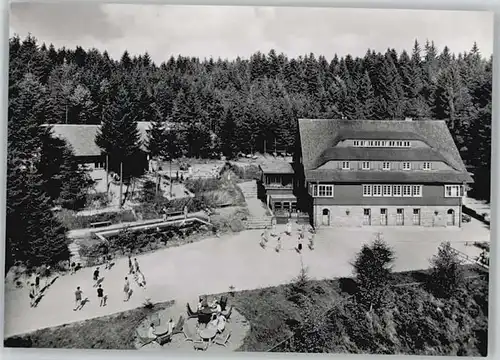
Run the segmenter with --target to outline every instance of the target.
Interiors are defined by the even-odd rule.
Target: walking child
[[[99,279],[99,267],[97,267],[93,274],[93,279],[95,282],[94,287],[98,286],[97,285],[97,283]]]
[[[104,304],[104,296],[102,286],[100,283],[99,286],[97,290],[97,294],[99,301],[100,299],[100,305],[98,306],[102,307]]]
[[[40,274],[38,273],[36,273],[35,278],[35,284],[36,292],[39,293],[40,291]]]
[[[78,310],[80,308],[81,310],[82,296],[82,292],[80,288],[81,287],[77,287],[76,291],[75,292],[75,308],[72,310],[74,311]]]
[[[124,301],[128,301],[130,296],[130,285],[129,281],[127,277],[125,277],[124,292]]]
[[[34,307],[35,304],[36,294],[35,284],[32,283],[30,289],[29,295],[30,299],[30,306],[33,307]]]
[[[275,250],[277,252],[279,252],[281,249],[281,236],[278,236],[277,240],[277,244]]]
[[[128,262],[129,270],[129,274],[132,274],[133,272],[133,265],[132,260],[130,255],[128,255]]]
[[[137,258],[134,258],[135,272],[140,273],[139,262],[138,264]]]

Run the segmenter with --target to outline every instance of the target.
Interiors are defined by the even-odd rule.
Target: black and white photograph
[[[8,71],[7,171],[4,300],[4,347],[15,348],[105,349],[215,355],[233,352],[380,354],[484,357],[488,355],[492,107],[493,13],[484,11],[190,5],[16,2],[10,4]]]

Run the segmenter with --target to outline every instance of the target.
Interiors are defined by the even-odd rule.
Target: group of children
[[[107,302],[107,295],[104,294],[104,290],[101,284],[104,278],[99,277],[100,273],[99,266],[93,271],[93,280],[94,284],[93,287],[97,288],[97,297],[99,301],[99,306],[101,307],[106,306]],[[146,281],[144,276],[140,270],[139,264],[136,257],[133,262],[130,255],[128,256],[129,274],[133,275],[135,280],[141,288],[146,286]],[[78,286],[75,292],[75,306],[74,311],[81,310],[84,304],[83,297],[83,292],[79,286]],[[124,297],[124,301],[128,301],[132,295],[132,291],[128,277],[125,277],[124,291],[125,295]],[[107,261],[106,263],[105,269],[111,269]]]
[[[270,236],[277,237],[275,251],[278,252],[282,249],[282,235],[292,236],[292,223],[290,219],[286,225],[284,233],[278,234],[273,233],[269,234],[269,229],[267,226],[264,231],[261,235],[260,247],[265,248]],[[309,247],[312,251],[314,248],[314,230],[310,227],[308,231],[303,224],[298,230],[298,234],[296,251],[300,253],[303,247],[302,244],[305,238],[306,232],[309,232],[308,241],[309,239]]]

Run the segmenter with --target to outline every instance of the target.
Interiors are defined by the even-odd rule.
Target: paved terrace
[[[316,238],[314,251],[306,249],[301,256],[293,249],[296,244],[296,237],[283,237],[283,251],[275,253],[273,239],[265,250],[259,246],[261,231],[247,231],[218,238],[212,238],[178,247],[165,249],[137,257],[147,281],[147,293],[131,281],[134,292],[129,302],[123,302],[123,282],[128,270],[127,259],[118,259],[116,265],[110,270],[102,270],[101,274],[105,277],[102,285],[109,298],[107,306],[100,308],[97,303],[96,289],[92,287],[92,268],[85,268],[73,275],[63,275],[50,287],[37,308],[30,308],[27,288],[6,290],[5,297],[5,337],[13,335],[124,311],[141,306],[146,297],[150,297],[154,303],[174,299],[181,303],[188,301],[194,304],[199,294],[225,292],[232,284],[236,291],[277,285],[289,282],[298,275],[301,265],[301,259],[312,277],[317,279],[350,276],[353,270],[349,264],[363,243],[373,240],[375,232],[382,231],[385,240],[396,250],[395,271],[428,268],[428,260],[437,252],[437,248],[442,241],[452,241],[454,248],[476,257],[480,251],[474,246],[465,246],[465,241],[489,241],[489,231],[480,223],[474,220],[460,229],[384,228],[334,229],[321,229]],[[81,311],[73,311],[75,286],[80,286],[90,301]]]

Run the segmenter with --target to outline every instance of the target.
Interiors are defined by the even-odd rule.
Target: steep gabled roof
[[[94,141],[101,125],[89,124],[50,124],[51,127],[55,136],[66,140],[72,147],[76,156],[98,156],[101,154],[101,150]],[[142,143],[142,148],[144,151],[149,130],[151,126],[151,122],[145,121],[139,121],[137,124]],[[166,126],[167,130],[173,129],[175,125],[167,123]]]
[[[310,177],[308,173],[324,163],[325,157],[329,152],[334,153],[339,150],[333,150],[340,140],[349,138],[354,139],[373,139],[388,140],[392,139],[409,140],[422,140],[449,165],[459,173],[465,173],[467,178],[472,180],[466,170],[458,150],[444,121],[440,120],[415,120],[411,121],[397,120],[349,120],[327,119],[299,119],[299,131],[303,163],[306,177]],[[381,154],[390,154],[393,149],[387,148],[379,148]],[[398,149],[402,152],[407,150]]]
[[[343,147],[335,147],[331,148],[327,148],[316,160],[314,168],[318,168],[320,167],[329,161],[336,160],[355,160],[378,161],[438,161],[443,162],[451,166],[443,156],[438,151],[428,148],[411,148],[407,149],[381,148]]]

